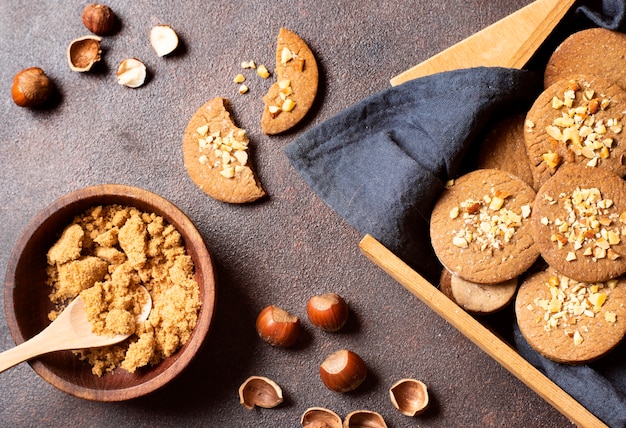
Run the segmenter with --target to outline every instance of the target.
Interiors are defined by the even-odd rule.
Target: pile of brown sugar
[[[93,207],[75,218],[48,252],[48,283],[52,289],[49,298],[60,309],[49,314],[50,319],[55,319],[66,303],[80,294],[95,332],[103,335],[132,334],[128,339],[118,345],[77,351],[78,356],[92,365],[92,372],[99,376],[120,367],[130,372],[147,365],[155,365],[172,354],[187,342],[197,322],[198,313],[201,305],[199,287],[194,278],[194,265],[191,257],[187,255],[181,235],[173,226],[166,223],[163,218],[152,213],[143,213],[133,207],[110,205]],[[138,325],[135,321],[146,298],[139,286],[145,287],[151,295],[153,306],[148,320]]]

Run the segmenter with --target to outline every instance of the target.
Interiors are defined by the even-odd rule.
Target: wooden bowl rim
[[[5,317],[12,337],[16,344],[22,343],[29,338],[24,336],[20,328],[20,322],[15,312],[16,271],[26,248],[33,236],[50,222],[54,222],[57,216],[67,219],[66,225],[70,223],[73,217],[91,207],[100,205],[117,204],[131,206],[162,216],[168,223],[173,225],[183,237],[187,251],[194,261],[196,277],[202,280],[200,286],[202,304],[192,336],[184,346],[157,366],[147,369],[147,373],[154,373],[154,376],[137,376],[148,380],[128,387],[117,387],[106,389],[75,383],[49,369],[40,356],[28,362],[38,375],[58,389],[72,395],[89,400],[110,402],[127,400],[143,396],[157,390],[180,375],[195,357],[203,344],[207,335],[215,313],[216,281],[212,258],[201,235],[193,223],[177,206],[155,193],[136,187],[120,184],[102,184],[79,189],[60,197],[42,210],[30,221],[16,242],[8,262],[4,287]],[[108,373],[102,376],[116,376],[118,373]],[[136,376],[125,372],[128,377]],[[96,385],[101,385],[98,381],[94,380]]]

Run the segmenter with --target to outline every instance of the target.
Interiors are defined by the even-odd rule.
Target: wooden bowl
[[[54,308],[48,297],[51,290],[46,284],[46,253],[56,241],[65,227],[70,224],[75,216],[94,206],[113,204],[132,206],[142,211],[155,213],[174,226],[183,237],[187,251],[195,265],[195,276],[200,288],[201,307],[197,324],[189,341],[174,354],[157,365],[141,368],[132,374],[120,369],[99,377],[91,373],[91,367],[87,362],[81,361],[70,351],[54,352],[29,361],[33,369],[45,380],[60,390],[81,398],[97,401],[122,401],[145,395],[158,389],[177,377],[189,364],[200,348],[207,334],[214,314],[215,294],[215,276],[211,258],[202,237],[193,224],[176,206],[161,197],[146,190],[122,185],[100,185],[82,189],[62,197],[46,208],[33,219],[18,240],[9,260],[5,279],[4,296],[7,325],[16,344],[20,344],[44,329],[49,324],[48,313]]]

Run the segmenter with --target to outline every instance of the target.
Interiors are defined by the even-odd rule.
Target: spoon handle
[[[37,356],[50,352],[50,349],[45,347],[46,343],[40,339],[41,332],[40,334],[21,344],[0,354],[0,373],[9,368]]]

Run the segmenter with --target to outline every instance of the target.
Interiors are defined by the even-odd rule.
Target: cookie
[[[447,269],[443,269],[442,275],[440,281],[440,291],[464,309],[464,310],[478,314],[490,314],[498,311],[505,307],[512,301],[516,291],[518,279],[514,278],[503,283],[493,284],[480,284],[465,280],[457,276],[450,273]]]
[[[560,80],[576,74],[587,74],[601,76],[616,84],[626,91],[626,34],[601,28],[591,28],[572,34],[561,43],[553,53],[547,63],[544,75],[544,84],[546,88]]]
[[[298,35],[287,29],[281,28],[278,35],[277,41],[275,73],[277,80],[270,88],[263,98],[265,105],[261,120],[261,127],[264,134],[271,135],[282,133],[299,123],[311,108],[318,90],[318,67],[314,56],[310,48]]]
[[[558,273],[552,267],[547,270],[530,275],[520,286],[515,303],[515,312],[520,331],[530,346],[545,357],[557,362],[575,364],[590,362],[604,355],[618,344],[623,338],[626,332],[626,281],[623,277],[605,282],[592,283],[578,282]]]
[[[506,281],[518,276],[531,266],[539,254],[534,244],[530,219],[531,209],[535,194],[534,190],[518,177],[503,171],[492,169],[483,169],[471,172],[454,181],[442,194],[436,203],[431,216],[430,229],[431,242],[436,255],[444,266],[454,274],[466,280],[482,284],[492,284]]]
[[[626,203],[626,182],[611,171],[571,164],[564,166],[538,190],[531,216],[536,244],[544,260],[552,267],[561,273],[575,280],[589,282],[605,281],[621,275],[626,272]]]
[[[626,146],[622,131],[626,122],[624,115],[626,108],[626,93],[615,84],[603,78],[592,76],[577,75],[557,82],[544,91],[537,99],[528,112],[525,123],[525,140],[535,183],[537,189],[564,164],[574,163],[601,168],[606,168],[623,177],[626,173],[626,163],[624,157]]]
[[[238,128],[234,123],[228,108],[228,100],[221,98],[214,98],[199,108],[190,119],[185,131],[182,145],[184,162],[188,173],[194,183],[206,194],[220,201],[232,203],[245,203],[254,201],[264,196],[265,192],[255,173],[251,167],[248,148],[249,142],[245,130]]]
[[[528,184],[533,186],[533,176],[526,148],[524,136],[524,126],[525,114],[521,113],[507,116],[495,123],[489,130],[482,141],[480,142],[477,160],[477,169],[498,169],[509,172],[514,175],[520,178]]]

